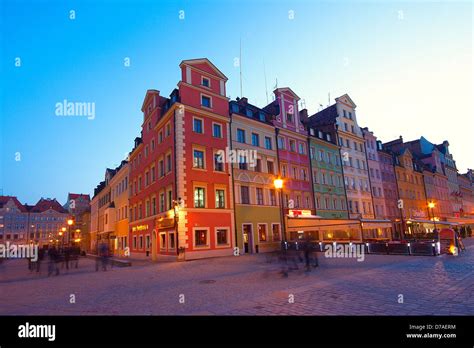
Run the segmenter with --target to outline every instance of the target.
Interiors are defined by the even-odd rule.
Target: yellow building
[[[125,251],[130,247],[129,242],[129,233],[128,206],[129,192],[128,188],[129,174],[129,165],[127,161],[123,161],[119,167],[115,169],[115,173],[109,182],[111,193],[111,198],[115,211],[114,240],[113,244],[114,252],[120,256],[124,256]]]
[[[248,103],[246,97],[230,102],[231,116],[232,155],[228,157],[236,159],[232,164],[234,181],[235,203],[236,233],[237,245],[241,253],[256,253],[274,250],[279,248],[282,236],[280,199],[274,185],[274,181],[278,173],[278,167],[274,126],[270,122],[270,115],[258,108]]]
[[[127,161],[122,161],[121,165],[114,169],[107,168],[104,181],[100,182],[94,191],[94,195],[91,201],[91,228],[90,232],[91,240],[91,252],[96,254],[99,243],[107,243],[109,247],[109,251],[118,256],[128,244],[128,173],[129,169]],[[114,178],[118,174],[117,179]]]

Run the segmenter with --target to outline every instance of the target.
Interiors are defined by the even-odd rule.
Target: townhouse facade
[[[275,130],[271,121],[272,116],[263,110],[250,104],[246,98],[239,98],[229,103],[231,118],[231,148],[236,160],[231,163],[232,167],[233,184],[235,199],[236,243],[241,253],[254,253],[274,250],[279,247],[282,237],[282,219],[279,193],[274,185],[274,181],[278,176],[278,158],[276,146]]]
[[[330,133],[326,133],[316,128],[309,127],[309,141],[310,155],[316,212],[318,216],[329,219],[349,219],[347,205],[339,146],[337,145],[336,140]]]
[[[305,209],[314,212],[314,201],[310,176],[310,167],[309,154],[306,129],[300,117],[298,106],[299,97],[288,87],[278,88],[274,91],[274,101],[262,109],[273,115],[273,124],[275,128],[275,133],[277,145],[277,158],[279,171],[279,175],[282,179],[284,183],[282,190],[283,200],[284,214],[288,214],[290,210],[297,209]]]

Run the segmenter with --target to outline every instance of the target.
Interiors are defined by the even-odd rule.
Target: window
[[[274,174],[274,163],[271,161],[267,161],[267,165],[268,173],[273,174]]]
[[[281,237],[280,232],[280,224],[272,224],[272,229],[273,241],[280,241]]]
[[[133,236],[133,248],[136,249],[137,249],[137,237],[135,236]]]
[[[168,190],[168,194],[167,201],[166,200],[168,210],[174,209],[173,208],[173,190]]]
[[[246,160],[245,156],[239,156],[239,169],[243,170],[247,170],[248,169]]]
[[[295,152],[296,152],[296,142],[293,140],[289,140],[290,147],[290,151]]]
[[[217,245],[228,245],[228,229],[221,228],[217,228],[216,231],[216,241]]]
[[[139,237],[139,248],[142,249],[143,249],[143,237],[141,234]]]
[[[171,158],[171,154],[169,154],[166,156],[166,160],[167,166],[166,164],[167,173],[171,172],[172,166]]]
[[[267,240],[267,225],[265,224],[258,224],[258,229],[259,241],[262,242],[266,242]]]
[[[285,141],[283,137],[278,137],[278,148],[281,149],[286,149],[285,145]]]
[[[245,143],[245,130],[241,129],[237,129],[237,141],[241,143]]]
[[[216,196],[216,203],[215,207],[220,209],[224,209],[225,207],[225,191],[222,189],[217,189],[215,194]]]
[[[196,229],[194,232],[195,242],[195,246],[198,247],[207,246],[208,244],[208,230],[206,229]]]
[[[193,163],[193,167],[196,168],[204,169],[205,168],[204,163],[204,152],[199,150],[194,150],[193,153],[194,160]]]
[[[201,81],[202,86],[207,87],[209,88],[210,86],[210,80],[208,78],[204,77],[202,77],[202,83]]]
[[[269,190],[270,194],[270,203],[272,206],[276,206],[277,205],[276,202],[276,196],[275,189],[271,189]]]
[[[216,171],[223,172],[224,170],[224,165],[222,159],[222,155],[216,153],[215,155],[214,153],[214,170]]]
[[[272,142],[270,137],[265,137],[265,148],[271,150],[272,148]]]
[[[175,249],[175,233],[169,233],[169,249]]]
[[[213,127],[213,137],[220,138],[222,138],[222,126],[219,124],[215,124],[214,122]]]
[[[286,113],[286,118],[287,122],[292,123],[293,123],[293,113],[289,112]]]
[[[262,205],[264,204],[263,195],[263,189],[261,188],[256,188],[256,192],[257,202],[258,205]]]
[[[203,96],[205,95],[201,96],[201,105],[208,108],[211,108],[211,98],[207,96]]]
[[[159,177],[163,177],[164,175],[164,164],[163,160],[160,160],[159,163]]]
[[[193,130],[194,132],[202,134],[203,132],[203,120],[196,118],[194,118],[193,121]]]
[[[165,136],[167,137],[171,135],[171,127],[169,123],[166,125],[166,129]]]
[[[152,200],[152,215],[156,215],[157,212],[156,207],[156,197],[153,197]]]
[[[164,193],[160,193],[159,198],[159,210],[160,212],[164,212],[165,210],[165,195]]]
[[[194,207],[199,208],[204,208],[205,206],[205,188],[201,187],[196,187],[194,190]]]
[[[252,145],[255,146],[260,146],[259,141],[259,135],[255,133],[252,133]]]
[[[244,204],[250,204],[249,189],[249,187],[247,186],[241,186],[241,203]]]
[[[301,154],[305,154],[305,147],[303,143],[299,143],[299,153]]]
[[[262,172],[262,168],[261,159],[257,159],[256,162],[255,171],[258,172]]]

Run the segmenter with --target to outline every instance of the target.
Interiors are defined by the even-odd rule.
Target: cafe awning
[[[294,218],[288,217],[287,222],[287,231],[290,232],[306,231],[323,230],[329,231],[334,230],[360,229],[360,224],[359,220],[341,219],[333,219],[311,218]]]
[[[474,224],[474,218],[463,218],[459,217],[461,218],[448,218],[449,222],[457,223],[458,224],[462,225],[466,225]]]
[[[382,219],[360,219],[361,224],[363,229],[367,229],[384,228],[389,228],[393,227],[391,222],[390,220]]]

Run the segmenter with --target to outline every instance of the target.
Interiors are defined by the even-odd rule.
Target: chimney
[[[299,115],[301,122],[305,123],[308,119],[308,110],[305,108],[306,109],[302,109],[299,113]]]
[[[238,100],[238,104],[241,105],[247,105],[248,103],[248,98],[244,97],[242,97]]]

